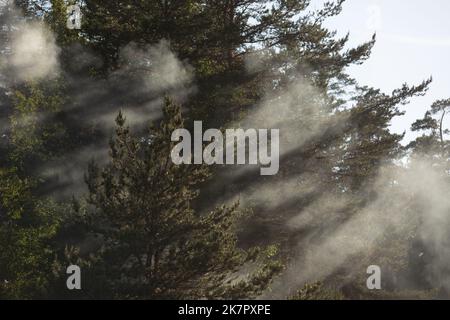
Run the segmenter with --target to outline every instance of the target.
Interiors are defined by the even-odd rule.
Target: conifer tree
[[[445,121],[449,114],[450,110],[450,99],[434,101],[431,107],[426,113],[423,119],[420,119],[413,123],[411,130],[414,132],[422,132],[422,135],[409,144],[409,148],[412,149],[415,155],[426,158],[433,163],[448,163],[450,158],[450,142],[448,138],[449,129],[445,127]]]
[[[36,182],[31,178],[24,178],[19,175],[16,168],[10,168],[0,167],[0,299],[39,299],[47,296],[52,289],[52,283],[54,279],[53,268],[55,261],[55,244],[54,240],[63,216],[61,207],[50,199],[36,197]]]
[[[275,248],[242,250],[237,247],[235,232],[239,218],[242,214],[237,205],[219,207],[211,212],[200,214],[192,209],[191,202],[198,196],[198,185],[208,177],[208,170],[205,166],[185,165],[174,165],[169,156],[174,143],[170,139],[173,130],[184,127],[179,107],[166,98],[163,119],[159,126],[154,127],[143,137],[133,135],[125,124],[125,119],[121,113],[117,118],[116,136],[111,143],[111,162],[102,169],[91,165],[87,179],[90,193],[88,202],[95,208],[93,219],[97,224],[96,229],[104,240],[103,248],[94,254],[100,260],[93,266],[105,271],[109,293],[113,298],[143,298],[148,299],[246,298],[255,297],[266,288],[280,268],[279,263],[272,259],[276,252]],[[249,268],[249,274],[241,274],[243,266]]]
[[[20,86],[22,91],[15,90],[11,102],[10,116],[2,138],[2,153],[0,161],[0,297],[7,299],[26,299],[47,297],[53,290],[54,283],[61,275],[54,274],[54,268],[57,264],[56,258],[59,250],[63,250],[56,240],[65,217],[66,212],[64,204],[58,203],[43,192],[46,186],[45,179],[35,171],[41,165],[59,153],[63,147],[64,129],[52,118],[60,106],[61,98],[54,86],[34,83]]]

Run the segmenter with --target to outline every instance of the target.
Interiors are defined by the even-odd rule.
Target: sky
[[[399,107],[407,112],[405,116],[395,118],[391,127],[392,131],[398,133],[406,132],[405,143],[414,138],[415,134],[409,131],[411,125],[416,119],[423,118],[426,111],[435,100],[450,98],[450,0],[347,0],[343,6],[343,12],[339,15],[328,20],[326,26],[336,31],[342,36],[349,32],[350,36],[349,46],[355,46],[369,40],[375,31],[377,35],[377,42],[373,50],[372,55],[363,65],[351,67],[348,72],[356,78],[361,85],[367,85],[379,88],[384,92],[389,93],[406,82],[411,85],[418,84],[423,80],[433,76],[433,82],[426,96],[414,98],[409,105]],[[450,129],[450,117],[446,118],[446,127]],[[313,2],[313,7],[318,4]]]

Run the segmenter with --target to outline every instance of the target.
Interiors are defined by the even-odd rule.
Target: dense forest
[[[348,73],[348,68],[370,59],[376,36],[355,47],[348,47],[349,35],[342,38],[324,26],[325,21],[341,13],[343,0],[324,2],[320,9],[313,9],[309,0],[14,0],[0,0],[0,299],[251,299],[260,297],[272,299],[363,299],[450,298],[450,142],[446,116],[450,111],[450,99],[436,101],[412,127],[418,138],[406,145],[403,135],[390,132],[391,120],[404,114],[399,108],[417,96],[425,95],[432,79],[415,84],[405,84],[389,94],[357,83]],[[193,129],[195,121],[202,121],[204,128],[238,128],[279,129],[279,171],[274,176],[261,175],[258,165],[176,165],[171,161],[172,131],[180,128]],[[368,266],[380,266],[382,290],[369,290],[366,286]],[[82,290],[67,290],[68,266],[80,266]],[[68,28],[68,7],[77,3],[81,8],[81,28]]]

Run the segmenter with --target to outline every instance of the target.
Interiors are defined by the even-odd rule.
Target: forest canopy
[[[438,100],[411,127],[418,137],[406,146],[403,134],[392,133],[389,128],[394,118],[405,116],[400,108],[416,97],[425,95],[432,80],[403,85],[389,93],[359,83],[348,74],[348,67],[365,63],[376,43],[376,35],[355,47],[348,45],[351,34],[341,37],[325,27],[326,20],[340,14],[344,0],[325,1],[320,9],[314,9],[308,0],[189,0],[185,1],[85,0],[0,0],[0,283],[0,299],[249,299],[253,298],[336,299],[450,298],[449,270],[450,182],[450,139],[445,125],[450,108],[450,100]],[[198,120],[205,129],[216,128],[216,139],[228,130],[276,129],[279,135],[270,140],[279,150],[279,170],[273,175],[261,175],[256,162],[225,166],[220,163],[173,162],[170,154],[178,142],[171,137],[176,129],[193,133]],[[374,264],[382,269],[382,290],[368,290],[366,269]],[[66,269],[73,264],[82,270],[81,290],[68,290]],[[80,28],[67,28],[73,4],[80,7]],[[200,138],[200,148],[207,146]]]

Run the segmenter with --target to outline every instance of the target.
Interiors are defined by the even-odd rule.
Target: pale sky
[[[432,75],[434,80],[426,97],[414,98],[411,104],[401,108],[407,111],[405,116],[395,119],[392,125],[392,131],[400,133],[409,129],[414,120],[422,117],[434,100],[450,98],[450,0],[347,0],[344,4],[342,13],[338,16],[330,19],[326,24],[329,28],[337,30],[339,35],[344,35],[350,31],[350,45],[355,45],[369,40],[375,31],[377,35],[377,41],[370,59],[362,65],[350,68],[349,72],[362,84],[376,87],[389,94],[393,89],[400,87],[405,81],[409,84],[417,84]],[[414,137],[411,133],[407,132],[407,141]],[[450,129],[450,116],[446,121]]]

